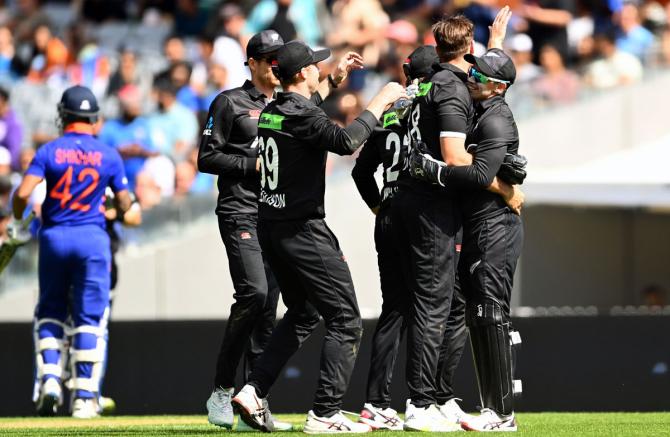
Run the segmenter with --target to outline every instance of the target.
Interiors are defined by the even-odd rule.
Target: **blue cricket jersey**
[[[127,189],[128,182],[126,178],[122,159],[115,149],[105,145],[91,135],[72,132],[40,147],[37,152],[26,173],[45,179],[47,184],[47,195],[42,207],[42,219],[44,226],[65,225],[69,226],[95,224],[104,228],[105,223],[103,201],[106,187],[110,186],[115,193]]]

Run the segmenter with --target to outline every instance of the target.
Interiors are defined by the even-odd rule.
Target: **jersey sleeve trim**
[[[440,138],[461,138],[465,139],[466,138],[466,134],[461,132],[449,131],[441,131],[440,134]]]

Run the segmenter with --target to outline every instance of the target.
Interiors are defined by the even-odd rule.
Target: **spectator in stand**
[[[514,86],[510,87],[505,95],[505,99],[517,117],[532,113],[535,104],[534,97],[533,82],[537,79],[542,76],[542,69],[532,62],[533,56],[533,43],[531,39],[528,35],[519,33],[515,35],[507,40],[505,44],[505,48],[512,58],[516,69],[517,74]]]
[[[199,2],[196,0],[176,0],[176,8],[174,16],[175,20],[175,31],[177,35],[194,37],[200,33],[202,29],[206,26],[208,18],[208,11],[203,8],[199,7]]]
[[[554,104],[559,103],[564,104],[576,101],[580,86],[579,78],[576,73],[566,68],[560,53],[556,48],[550,45],[545,45],[540,51],[540,63],[544,70],[544,74],[533,83],[533,90],[540,104]]]
[[[203,107],[203,103],[208,93],[208,86],[209,64],[213,51],[213,47],[216,37],[208,32],[206,32],[199,35],[197,41],[197,46],[198,56],[193,61],[190,82],[190,86],[199,97],[198,106],[198,111],[207,111],[209,107]]]
[[[16,49],[16,54],[12,60],[12,70],[19,76],[26,76],[34,65],[35,59],[45,55],[47,49],[47,45],[52,38],[52,34],[48,25],[44,24],[37,25],[32,33],[32,37],[28,40],[20,40],[15,33]]]
[[[208,86],[204,94],[201,105],[201,108],[209,108],[211,104],[218,94],[228,88],[225,86],[228,82],[228,75],[226,67],[213,60],[209,63],[208,80]]]
[[[192,111],[196,112],[200,110],[200,97],[194,88],[190,84],[192,72],[192,66],[188,62],[182,61],[176,61],[171,67],[169,71],[170,78],[178,89],[176,97],[178,102]]]
[[[219,14],[225,34],[230,37],[237,40],[242,47],[246,47],[247,44],[250,38],[250,34],[245,33],[246,19],[244,13],[240,7],[233,3],[226,3],[221,8]]]
[[[197,170],[190,161],[182,161],[176,165],[175,172],[175,196],[183,197],[189,194],[195,180],[197,172]]]
[[[146,211],[161,203],[162,198],[160,187],[148,172],[140,172],[137,176],[136,180],[135,193],[139,204],[142,210]]]
[[[251,35],[267,29],[275,29],[286,42],[291,40],[289,33],[292,33],[311,46],[317,45],[323,36],[320,23],[318,19],[318,4],[323,0],[261,0],[251,11],[247,18],[244,34]],[[288,40],[282,32],[289,36]]]
[[[111,76],[107,90],[107,95],[116,95],[124,86],[132,84],[138,88],[143,96],[148,96],[151,89],[151,82],[150,75],[138,62],[138,55],[131,47],[125,47],[121,49],[119,57],[118,68]]]
[[[97,44],[92,42],[85,45],[77,55],[77,63],[70,68],[71,79],[71,83],[75,83],[80,84],[89,88],[99,100],[103,99],[108,88],[111,74],[108,57],[103,52]]]
[[[197,194],[210,193],[214,191],[216,177],[213,175],[197,171],[197,150],[194,149],[188,159],[179,163],[175,167],[175,188],[174,192],[175,196],[184,196],[192,194]]]
[[[643,68],[641,63],[638,58],[617,48],[616,43],[616,38],[615,33],[611,32],[596,35],[595,40],[596,48],[602,59],[594,61],[587,69],[585,77],[586,84],[595,88],[611,88],[636,82],[642,79],[643,72]]]
[[[12,170],[16,171],[20,171],[20,154],[22,142],[22,138],[23,130],[15,114],[10,105],[9,94],[7,90],[0,88],[0,146],[7,149],[10,153]]]
[[[142,169],[147,158],[159,155],[151,143],[149,118],[142,116],[142,94],[138,87],[132,84],[127,84],[119,91],[118,96],[122,111],[121,119],[106,120],[98,136],[101,141],[109,146],[117,149],[124,161],[125,172],[128,179],[129,188],[134,191],[137,175]]]
[[[541,68],[532,62],[533,50],[533,41],[527,34],[516,34],[507,41],[506,48],[513,60],[516,70],[516,79],[514,84],[516,88],[520,84],[529,83],[541,76],[542,72]]]
[[[215,40],[211,60],[217,64],[224,67],[227,72],[227,81],[224,89],[234,88],[242,85],[247,80],[251,78],[249,70],[245,65],[247,59],[243,50],[239,43],[232,38],[225,36],[220,36]]]
[[[654,37],[652,33],[641,25],[639,10],[635,4],[631,3],[625,3],[622,8],[619,17],[620,34],[616,42],[618,49],[636,56],[641,62],[646,63],[649,57],[651,48],[654,43]]]
[[[390,22],[389,17],[383,9],[379,0],[336,0],[332,7],[334,23],[333,30],[328,36],[326,44],[330,47],[336,47],[343,46],[362,55],[364,59],[365,66],[371,69],[377,66],[386,43],[385,38],[385,32]],[[353,70],[349,76],[349,88],[358,91],[364,89],[366,70]]]
[[[168,74],[162,73],[157,76],[154,81],[154,92],[158,107],[158,112],[152,115],[150,121],[151,143],[162,153],[167,155],[177,162],[186,158],[195,145],[196,139],[199,133],[199,125],[195,114],[190,110],[178,102],[176,97],[178,89]]]
[[[16,10],[12,22],[10,26],[13,30],[14,37],[18,45],[29,42],[33,37],[36,29],[42,25],[49,25],[49,19],[47,15],[41,7],[41,0],[21,0],[16,3]]]
[[[183,41],[180,37],[175,35],[171,35],[165,40],[164,45],[164,54],[166,65],[163,70],[168,70],[171,66],[177,62],[186,60],[186,49]]]
[[[12,88],[11,105],[16,112],[17,117],[24,130],[22,147],[37,147],[56,138],[59,133],[58,128],[54,122],[57,116],[57,104],[60,100],[63,89],[47,83],[48,73],[45,64],[44,57],[37,57],[27,77],[21,80]]]
[[[533,53],[535,63],[539,62],[540,56],[540,49],[546,45],[551,45],[555,50],[559,52],[563,60],[569,59],[569,46],[568,41],[567,28],[572,19],[575,8],[574,0],[540,0],[521,4],[519,9],[514,11],[518,16],[526,21],[527,25],[526,32],[534,42],[534,49]]]
[[[175,182],[175,167],[171,160],[165,156],[161,155],[148,159],[136,179],[136,187],[135,191],[140,205],[143,209],[149,209],[161,203],[163,199],[174,196]]]

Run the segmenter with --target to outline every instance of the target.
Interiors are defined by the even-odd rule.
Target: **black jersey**
[[[474,109],[471,97],[465,84],[468,79],[467,73],[448,63],[443,63],[434,66],[434,73],[422,83],[412,105],[408,123],[408,134],[411,142],[422,142],[426,145],[428,153],[435,159],[443,160],[440,144],[440,137],[461,137],[465,139],[473,124],[474,116]],[[399,179],[399,184],[409,186],[426,186],[425,182],[412,178],[405,168]]]
[[[466,221],[476,220],[491,217],[506,211],[508,207],[501,196],[491,192],[486,189],[492,182],[502,163],[506,153],[518,154],[519,144],[519,137],[517,127],[511,111],[502,96],[496,96],[476,104],[477,121],[473,130],[467,138],[467,143],[475,149],[472,166],[448,167],[446,182],[447,186],[456,186],[462,189],[461,207]]]
[[[342,128],[329,119],[325,112],[312,101],[296,93],[278,93],[277,99],[268,105],[261,115],[258,132],[258,143],[261,162],[261,186],[259,198],[259,219],[264,220],[290,220],[324,218],[325,169],[328,151],[343,155],[352,154],[369,136],[377,123],[375,116],[366,110],[348,128]]]
[[[397,189],[397,180],[406,155],[408,143],[405,120],[400,120],[395,110],[391,109],[382,116],[382,125],[376,127],[370,137],[362,148],[352,171],[352,177],[361,196],[369,208],[379,207],[381,209],[388,206]],[[383,187],[380,194],[374,175],[381,163],[383,170]]]
[[[258,122],[261,112],[269,101],[248,79],[242,86],[220,93],[211,104],[205,128],[202,134],[198,157],[198,166],[200,171],[219,176],[217,183],[219,193],[216,213],[220,215],[250,214],[256,215],[258,211],[259,178],[256,171]],[[316,92],[311,99],[318,106],[322,101],[321,96]]]
[[[215,99],[210,107],[206,125],[201,138],[198,157],[198,166],[200,171],[219,176],[217,183],[219,193],[216,211],[218,215],[243,214],[256,214],[259,185],[256,169],[257,154],[256,143],[258,120],[261,112],[266,105],[266,96],[254,87],[250,81],[246,81],[242,86],[222,92]]]

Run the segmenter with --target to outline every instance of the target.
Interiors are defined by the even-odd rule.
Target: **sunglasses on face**
[[[486,84],[490,82],[508,84],[511,82],[502,80],[491,78],[483,74],[474,68],[472,66],[469,71],[469,76],[473,78],[476,83]]]

